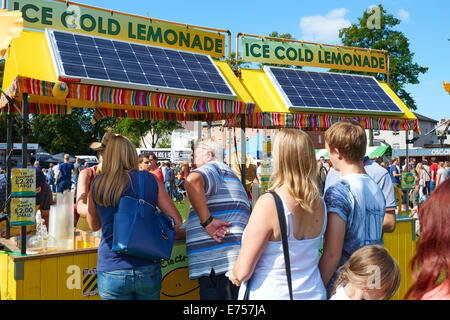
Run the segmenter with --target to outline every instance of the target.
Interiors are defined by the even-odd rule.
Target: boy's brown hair
[[[325,133],[325,141],[331,150],[337,149],[341,153],[345,160],[358,163],[363,161],[366,151],[367,139],[365,131],[361,124],[354,120],[346,119],[333,124]]]

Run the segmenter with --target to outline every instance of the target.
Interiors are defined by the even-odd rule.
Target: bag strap
[[[140,200],[144,200],[144,173],[143,171],[139,171],[139,175],[138,190],[138,197]]]
[[[290,299],[293,300],[292,285],[291,275],[290,262],[289,251],[287,237],[287,232],[286,223],[283,204],[281,199],[277,193],[273,191],[270,191],[275,200],[277,211],[280,227],[281,239],[282,237],[283,250],[285,261],[285,265],[289,291]]]

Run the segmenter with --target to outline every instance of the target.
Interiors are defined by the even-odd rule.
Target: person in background
[[[320,246],[326,226],[327,216],[324,202],[320,195],[317,178],[318,170],[315,160],[315,154],[311,140],[305,132],[294,129],[282,129],[275,137],[274,142],[273,157],[274,169],[269,190],[276,192],[282,200],[287,223],[290,263],[292,278],[293,299],[301,299],[322,300],[326,299],[326,291],[318,267]],[[249,290],[249,299],[280,300],[289,299],[283,250],[276,204],[271,194],[264,194],[257,201],[251,215],[243,237],[241,249],[229,279],[237,286],[251,278]],[[242,285],[239,294],[239,299],[243,298],[247,285]]]
[[[72,173],[74,169],[74,166],[69,160],[70,157],[69,154],[65,154],[64,157],[64,163],[59,164],[59,166],[57,174],[56,173],[55,183],[57,187],[57,192],[61,192],[61,193],[65,190],[71,190],[72,182]]]
[[[158,159],[156,155],[152,152],[150,152],[148,156],[150,163],[150,172],[155,175],[155,177],[161,181],[163,184],[164,182],[164,177],[161,168],[158,167]]]
[[[431,176],[429,163],[427,159],[425,157],[422,162],[423,162],[423,168],[425,172],[425,195],[428,196],[430,195],[430,186]]]
[[[386,206],[386,201],[380,188],[366,172],[363,163],[367,142],[365,130],[360,123],[353,120],[345,120],[334,123],[325,133],[325,145],[333,165],[341,174],[341,179],[326,190],[324,198],[327,208],[328,222],[325,234],[323,254],[319,263],[319,267],[324,284],[327,285],[327,294],[329,295],[337,277],[336,270],[348,260],[353,253],[362,246],[374,244],[382,244],[382,229]]]
[[[416,171],[418,176],[419,184],[419,199],[424,198],[425,190],[425,175],[426,175],[422,162],[419,162],[416,167]]]
[[[325,161],[323,156],[322,155],[317,163],[318,167],[318,177],[320,184],[319,183],[319,188],[321,196],[323,196],[326,181],[327,177],[328,171],[324,165],[324,163]]]
[[[147,154],[141,153],[138,158],[139,158],[139,170],[141,171],[146,170],[144,171],[149,171],[150,169],[150,162],[149,158]]]
[[[72,178],[74,186],[74,191],[76,195],[76,193],[79,176],[80,171],[83,169],[83,165],[82,165],[80,160],[77,156],[73,165],[73,171]]]
[[[103,160],[103,153],[106,147],[109,138],[111,134],[107,131],[102,138],[101,142],[92,142],[90,145],[90,149],[98,153],[99,157],[99,164],[94,166],[85,168],[80,172],[79,177],[78,186],[76,194],[76,199],[74,207],[74,211],[76,216],[75,222],[75,226],[79,229],[85,231],[91,231],[87,221],[89,197],[90,192],[93,179],[94,181],[95,176],[101,173],[102,164]]]
[[[389,169],[390,174],[392,182],[392,184],[397,185],[395,186],[400,187],[401,185],[401,180],[400,182],[401,176],[401,172],[399,166],[400,161],[398,158],[394,157],[392,157],[391,160],[391,165]]]
[[[415,176],[415,185],[414,189],[409,191],[410,199],[409,197],[410,203],[408,204],[410,207],[411,208],[418,207],[419,205],[419,201],[420,197],[419,192],[420,194],[420,178],[417,170],[415,169],[410,169],[410,172],[414,174]]]
[[[338,278],[335,283],[330,300],[387,300],[393,297],[400,287],[401,279],[401,271],[396,261],[389,254],[385,248],[379,245],[369,245],[360,248],[354,252],[346,263],[338,270],[339,274]],[[380,279],[373,279],[378,275]]]
[[[102,230],[101,241],[98,250],[97,274],[99,295],[104,300],[159,300],[161,287],[161,262],[117,252],[111,250],[113,238],[114,222],[114,213],[117,212],[121,196],[138,197],[139,168],[139,162],[135,146],[125,137],[116,134],[110,136],[103,154],[102,171],[93,181],[89,199],[87,221],[92,231]],[[181,225],[181,216],[165,191],[163,184],[156,179],[150,172],[142,171],[145,180],[144,200],[153,206],[157,206],[167,215],[174,219],[176,231]]]
[[[39,161],[34,161],[34,167],[38,168],[42,170],[42,166],[41,168]]]
[[[247,224],[250,213],[250,203],[243,185],[230,167],[223,162],[223,149],[218,143],[210,139],[205,139],[197,142],[194,148],[194,161],[197,168],[188,175],[185,186],[191,205],[186,230],[186,244],[190,279],[198,279],[200,287],[200,300],[237,300],[239,287],[233,285],[224,274],[233,268],[238,256],[243,232]]]
[[[436,157],[431,157],[431,162],[430,169],[429,169],[431,177],[430,180],[430,189],[429,191],[431,196],[431,192],[432,193],[436,186],[437,182],[436,183],[437,173],[438,167],[439,167],[437,162]]]
[[[439,162],[439,166],[437,172],[436,183],[436,187],[440,184],[444,182],[447,178],[448,174],[447,168],[446,170],[444,162]]]
[[[420,236],[416,245],[415,253],[410,262],[410,266],[413,277],[413,283],[405,295],[405,299],[422,300],[450,300],[450,208],[449,204],[450,192],[450,179],[446,179],[442,184],[438,186],[430,196],[419,208],[418,213],[420,224]]]
[[[175,185],[176,175],[175,171],[171,166],[170,162],[165,162],[166,172],[164,176],[164,182],[166,191],[173,200],[174,197],[177,201],[181,200],[175,189]]]

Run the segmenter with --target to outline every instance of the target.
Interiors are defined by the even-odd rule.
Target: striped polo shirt
[[[194,279],[204,276],[209,276],[212,268],[217,275],[223,274],[232,269],[238,256],[241,244],[241,238],[248,221],[250,213],[250,203],[246,192],[242,184],[236,175],[225,163],[219,162],[210,162],[193,171],[201,174],[205,183],[205,187],[206,203],[211,215],[215,218],[232,223],[228,228],[230,232],[222,239],[222,243],[218,243],[213,239],[209,235],[200,224],[199,217],[191,205],[186,230],[186,242],[189,270],[189,278]]]

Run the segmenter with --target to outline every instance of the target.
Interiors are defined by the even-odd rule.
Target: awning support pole
[[[241,180],[245,190],[247,190],[246,187],[246,174],[245,170],[246,166],[246,146],[245,125],[245,114],[241,114]]]
[[[8,239],[10,238],[10,228],[11,206],[11,179],[12,165],[11,156],[13,148],[12,147],[13,143],[12,142],[12,117],[11,110],[12,106],[11,103],[8,103],[8,110],[6,118],[7,124],[7,139],[6,162],[6,179],[7,183],[6,194],[6,202],[7,200],[6,209],[6,216],[7,214],[6,223],[6,233],[5,238]]]
[[[24,92],[23,96],[23,100],[22,123],[22,149],[21,154],[22,168],[27,168],[28,160],[28,154],[27,147],[28,139],[27,135],[28,107],[28,94]],[[27,237],[26,232],[27,234],[26,226],[21,226],[21,253],[26,255],[26,241]]]
[[[408,172],[409,172],[409,142],[409,130],[407,130],[406,133],[406,162],[405,171]],[[409,190],[406,190],[406,217],[409,217]]]

